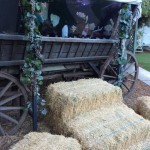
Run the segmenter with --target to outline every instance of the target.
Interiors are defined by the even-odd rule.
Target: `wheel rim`
[[[1,81],[0,88],[0,127],[0,135],[12,135],[17,132],[17,131],[20,127],[24,121],[26,117],[27,113],[27,109],[25,109],[25,105],[27,101],[28,97],[25,89],[23,85],[14,77],[6,73],[0,72],[0,83]]]
[[[138,77],[138,64],[135,57],[134,56],[131,52],[127,51],[127,60],[126,64],[123,65],[122,73],[123,77],[122,78],[122,82],[120,86],[122,90],[124,98],[125,97],[129,96],[129,95],[133,90],[135,86],[136,81]],[[101,70],[101,78],[107,81],[112,84],[116,85],[116,84],[118,81],[118,75],[117,71],[118,65],[114,56],[110,56],[110,57],[105,63],[102,67]]]

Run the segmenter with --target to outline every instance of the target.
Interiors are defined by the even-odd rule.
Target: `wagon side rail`
[[[100,59],[107,59],[110,53],[114,48],[114,44],[119,42],[117,41],[119,40],[109,39],[91,39],[71,38],[51,37],[42,37],[43,46],[42,51],[43,56],[44,54],[44,63],[64,63],[77,62],[92,61],[96,61]],[[26,54],[27,38],[25,36],[21,35],[14,35],[0,34],[0,66],[8,66],[23,65],[25,56]]]

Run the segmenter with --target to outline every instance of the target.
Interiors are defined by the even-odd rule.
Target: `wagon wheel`
[[[20,127],[24,121],[27,115],[27,109],[24,108],[25,104],[28,98],[26,91],[23,85],[14,77],[6,73],[2,72],[0,72],[0,135],[13,135]]]
[[[134,88],[136,81],[138,77],[138,65],[137,61],[135,57],[131,52],[127,51],[127,62],[123,65],[122,74],[122,81],[120,86],[122,90],[124,98],[125,97],[126,97],[131,93]],[[114,56],[115,55],[111,55],[106,61],[102,67],[101,68],[100,74],[101,78],[107,81],[112,84],[116,85],[116,84],[118,81],[118,64]]]

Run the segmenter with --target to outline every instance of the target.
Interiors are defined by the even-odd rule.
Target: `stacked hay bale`
[[[54,135],[50,134],[45,132],[46,133],[40,133],[32,132],[24,136],[24,138],[13,146],[12,147],[10,150],[81,150],[81,147],[77,140],[76,140],[72,138],[65,138],[64,136]]]
[[[61,134],[68,133],[68,130],[66,124],[69,120],[74,118],[74,117],[86,112],[102,107],[107,107],[114,103],[120,103],[122,99],[122,93],[120,88],[114,86],[109,84],[106,82],[99,79],[81,79],[81,80],[69,82],[61,82],[49,85],[47,89],[47,94],[46,92],[47,98],[46,97],[49,110],[48,120],[49,124],[55,133]]]
[[[72,133],[72,137],[77,138],[80,142],[80,143],[83,147],[84,150],[115,150],[128,149],[129,146],[144,140],[150,137],[150,122],[145,120],[145,119],[138,115],[132,110],[130,109],[125,105],[124,104],[120,105],[115,104],[113,105],[108,107],[95,110],[88,112],[78,116],[71,120],[67,124],[69,132]]]
[[[149,120],[150,120],[150,97],[148,96],[142,96],[143,97],[139,97],[137,100],[137,110],[140,115],[141,115],[145,118]]]
[[[47,90],[47,95],[48,105],[50,110],[48,123],[54,128],[55,132],[60,133],[71,136],[79,140],[79,141],[82,146],[83,150],[113,150],[127,149],[131,145],[144,140],[150,137],[150,122],[138,115],[132,110],[122,103],[122,94],[121,89],[99,79],[89,79],[83,80],[71,82],[63,82],[50,85]]]
[[[135,145],[131,145],[127,150],[150,150],[150,139],[146,139],[148,140],[142,141],[140,142]]]

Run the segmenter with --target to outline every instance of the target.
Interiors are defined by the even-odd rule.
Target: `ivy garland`
[[[129,38],[129,31],[131,30],[132,24],[132,17],[133,19],[132,15],[131,6],[130,4],[123,4],[122,8],[119,13],[119,14],[121,18],[120,17],[119,31],[120,45],[118,51],[119,56],[118,59],[119,64],[125,64],[127,59],[126,47],[126,43],[125,45],[127,39]]]
[[[120,13],[121,19],[120,18],[119,33],[119,38],[124,39],[130,38],[129,37],[129,30],[130,32],[132,21],[131,23],[132,17],[131,5],[129,4],[123,4],[122,9],[121,8],[119,15]]]
[[[22,81],[27,85],[29,85],[30,89],[30,91],[32,91],[34,95],[37,95],[37,102],[39,106],[41,104],[43,107],[45,104],[45,100],[41,98],[39,91],[40,89],[40,84],[41,86],[43,82],[42,71],[43,56],[41,54],[42,46],[42,42],[41,35],[38,29],[38,24],[36,18],[36,13],[40,12],[41,11],[41,7],[39,2],[38,4],[36,0],[23,0],[22,3],[22,4],[24,8],[25,18],[24,16],[25,26],[25,35],[26,35],[28,39],[28,43],[26,49],[27,55],[26,53],[25,62],[23,68]],[[40,109],[40,110],[42,114],[46,114],[46,109],[44,108]],[[32,105],[33,104],[29,105],[32,106]],[[30,107],[31,109],[33,108],[31,107]]]
[[[130,4],[124,4],[123,3],[122,8],[119,13],[120,17],[119,32],[119,37],[120,41],[118,49],[117,61],[119,65],[118,76],[118,80],[116,84],[119,86],[123,85],[122,84],[123,74],[122,75],[123,69],[123,65],[126,63],[127,59],[126,45],[126,41],[129,37],[129,32],[132,26],[132,17],[133,19],[132,15],[131,6]]]

